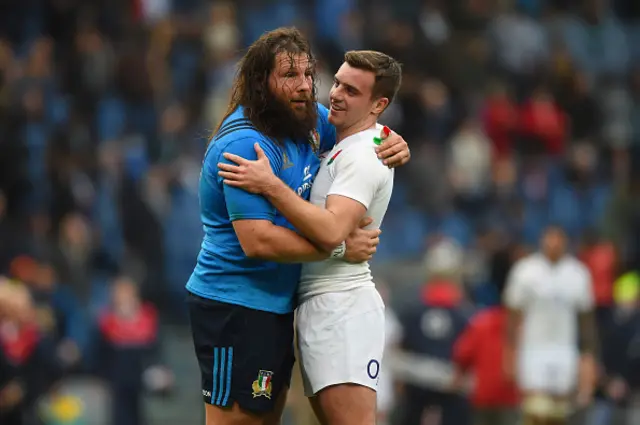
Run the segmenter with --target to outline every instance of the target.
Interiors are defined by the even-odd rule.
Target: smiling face
[[[330,101],[329,122],[339,130],[360,126],[365,128],[374,124],[389,102],[388,98],[374,96],[373,91],[376,82],[374,72],[353,67],[345,62],[339,69],[334,78],[334,83],[330,92]]]

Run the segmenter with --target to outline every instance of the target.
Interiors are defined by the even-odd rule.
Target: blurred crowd
[[[38,314],[0,321],[1,365],[19,364],[19,371],[0,384],[0,419],[52,392],[61,378],[79,373],[105,377],[117,396],[117,412],[128,412],[113,423],[138,425],[144,372],[157,371],[152,389],[166,390],[171,380],[156,347],[162,344],[160,322],[186,324],[183,306],[184,284],[191,272],[201,239],[197,192],[199,168],[207,139],[225,109],[230,85],[241,50],[265,31],[283,25],[297,25],[309,36],[318,57],[318,96],[326,104],[329,85],[346,49],[371,48],[391,54],[404,64],[404,83],[397,101],[382,119],[411,144],[413,160],[399,171],[375,264],[389,285],[389,304],[400,310],[407,302],[397,295],[407,284],[384,273],[421,258],[432,243],[446,237],[462,248],[464,256],[464,297],[478,308],[499,302],[499,289],[516,255],[535,248],[541,232],[550,222],[567,230],[574,251],[591,270],[598,309],[605,318],[615,309],[614,284],[621,276],[637,283],[640,264],[640,3],[633,0],[101,0],[24,0],[0,3],[0,272],[15,291],[28,291],[26,304]],[[603,399],[622,400],[620,388],[630,385],[622,376],[617,386],[600,390]],[[636,353],[615,352],[616,359]]]

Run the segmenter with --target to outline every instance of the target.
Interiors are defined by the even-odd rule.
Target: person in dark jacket
[[[34,320],[33,309],[28,289],[20,283],[4,283],[2,292],[9,290],[12,303],[9,313],[0,317],[0,423],[4,425],[20,425],[33,423],[36,403],[63,375],[61,366],[56,357],[51,355],[52,347],[49,340],[42,335],[37,324]]]
[[[465,302],[461,282],[463,259],[462,250],[452,241],[444,240],[437,243],[426,256],[427,282],[423,287],[420,302],[399,314],[402,336],[399,345],[398,363],[393,368],[406,369],[406,373],[395,371],[405,384],[405,392],[402,425],[420,425],[427,416],[439,417],[441,425],[458,425],[468,423],[469,405],[463,396],[451,391],[450,384],[451,376],[441,376],[443,370],[450,370],[455,342],[466,328],[471,311]],[[406,367],[402,367],[401,363],[405,363]]]
[[[625,417],[625,411],[630,408],[630,402],[640,394],[640,275],[635,270],[622,275],[615,283],[613,292],[614,310],[603,327],[601,339],[601,345],[603,376],[600,380],[595,404],[590,416],[590,423],[610,423],[616,425],[623,425],[636,423]]]

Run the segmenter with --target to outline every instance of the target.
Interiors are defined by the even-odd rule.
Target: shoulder
[[[324,123],[328,123],[328,116],[329,112],[328,108],[323,105],[320,103],[316,103],[316,105],[318,116],[318,120]]]
[[[362,168],[366,168],[368,172],[374,173],[377,175],[389,176],[393,175],[393,170],[386,166],[378,157],[375,149],[376,145],[373,140],[379,134],[377,130],[367,130],[352,136],[355,138],[350,140],[348,145],[344,146],[340,155],[335,158],[337,162],[339,158],[342,163],[356,163]],[[340,150],[340,145],[338,145],[338,150]]]
[[[274,141],[264,135],[255,128],[242,128],[224,134],[220,137],[214,137],[209,148],[211,152],[207,155],[217,160],[223,153],[227,152],[242,156],[255,157],[254,143],[258,143],[267,155],[271,157],[280,153],[280,146]]]
[[[336,142],[335,128],[329,121],[329,110],[323,105],[319,103],[316,103],[317,113],[317,117],[316,134],[313,135],[319,138],[319,140],[315,142],[318,144],[318,149],[322,152],[332,149]]]
[[[540,267],[540,260],[536,254],[532,254],[520,259],[513,264],[510,275],[520,277],[524,275],[528,275],[537,271]]]
[[[472,318],[469,325],[478,330],[485,330],[491,328],[501,317],[501,313],[498,308],[487,308],[477,312]]]
[[[513,266],[524,270],[528,270],[540,268],[543,264],[544,259],[542,258],[541,254],[535,253],[526,256],[517,261]]]
[[[587,278],[590,276],[590,272],[588,268],[587,268],[585,264],[575,257],[571,256],[572,257],[568,257],[564,260],[567,268],[578,276]]]

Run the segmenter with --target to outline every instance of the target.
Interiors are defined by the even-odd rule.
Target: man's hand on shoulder
[[[346,251],[343,258],[346,261],[350,263],[361,263],[370,260],[376,252],[380,239],[381,230],[377,229],[370,230],[364,229],[374,221],[369,217],[365,217],[360,222],[358,228],[351,233],[346,240]]]
[[[393,168],[404,165],[409,162],[411,155],[407,142],[399,135],[391,130],[385,125],[381,132],[381,139],[383,140],[380,146],[376,147],[378,158],[382,159],[384,164],[391,168]]]
[[[262,194],[280,183],[280,179],[274,174],[268,158],[258,143],[253,144],[257,155],[257,160],[249,160],[237,155],[228,152],[223,154],[224,158],[236,164],[218,163],[218,175],[224,179],[223,183],[231,186],[240,188],[252,193]]]

